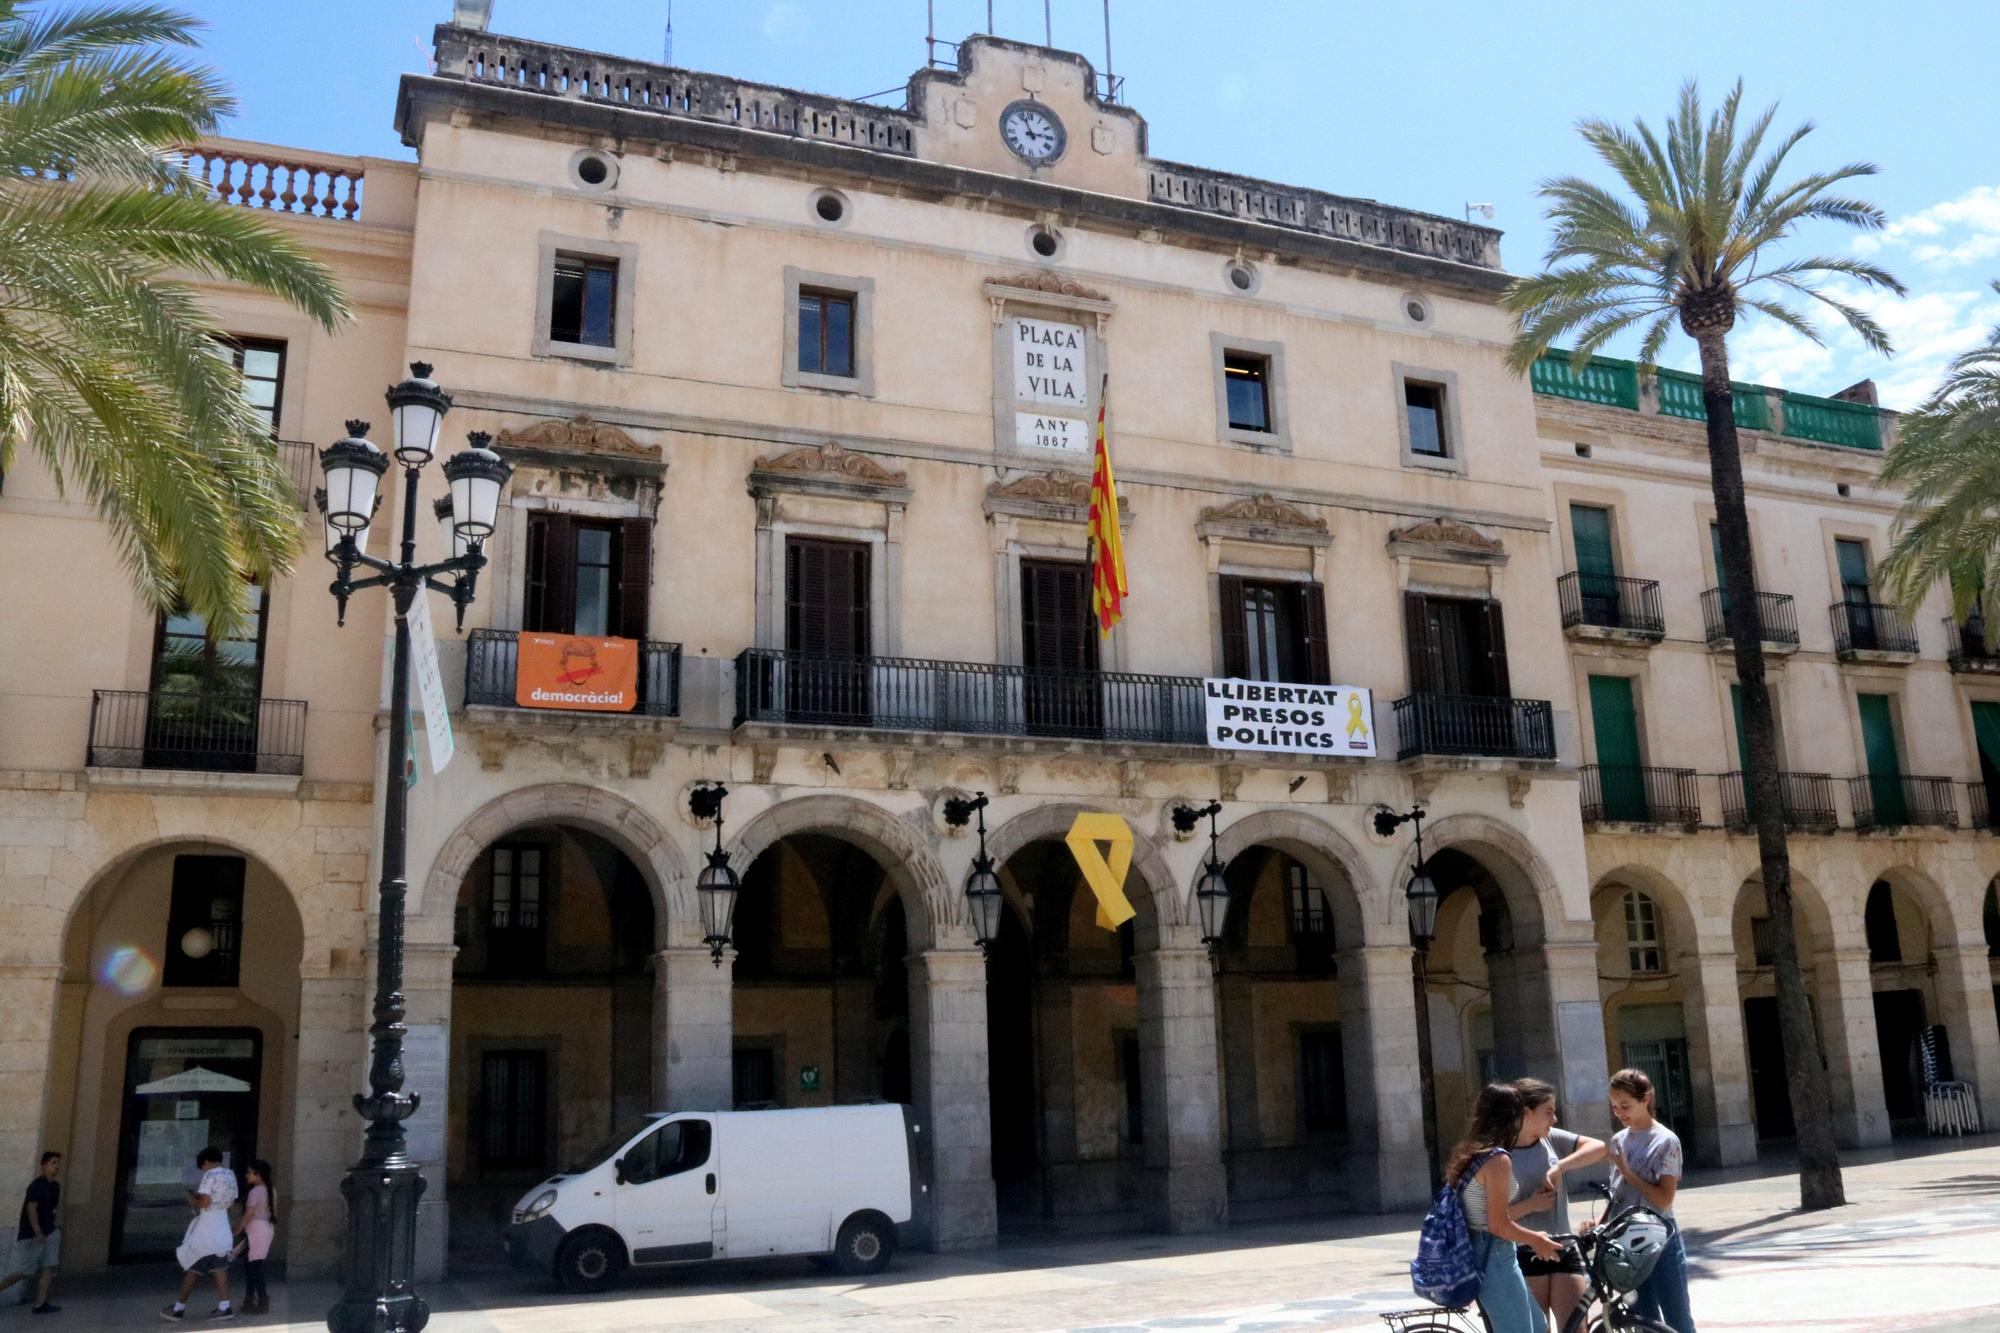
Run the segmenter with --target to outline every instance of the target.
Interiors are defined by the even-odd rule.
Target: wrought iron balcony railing
[[[1761,640],[1768,645],[1795,648],[1799,645],[1799,634],[1793,598],[1789,595],[1761,591],[1756,594]],[[1712,647],[1728,643],[1730,637],[1726,622],[1729,597],[1726,590],[1718,587],[1703,591],[1702,600],[1706,642]]]
[[[1955,672],[2000,673],[2000,654],[1986,646],[1983,617],[1974,615],[1960,621],[1950,615],[1943,618],[1948,648],[1947,655],[1950,669]]]
[[[1788,828],[1798,831],[1831,832],[1838,828],[1838,820],[1833,793],[1833,778],[1828,774],[1781,772],[1779,776],[1784,819]],[[1725,829],[1742,833],[1753,827],[1747,794],[1747,775],[1739,770],[1721,774],[1720,782]]]
[[[1871,774],[1848,779],[1855,827],[1858,831],[1916,827],[1957,828],[1958,817],[1951,779],[1945,777]]]
[[[1553,760],[1555,753],[1552,705],[1550,701],[1437,694],[1414,694],[1396,701],[1393,707],[1400,740],[1399,760],[1419,756],[1477,756],[1531,760]]]
[[[1590,765],[1581,770],[1582,819],[1589,823],[1610,822],[1690,828],[1698,826],[1701,820],[1695,770],[1682,768]]]
[[[1971,828],[1988,831],[2000,831],[2000,809],[1996,809],[1991,790],[1985,782],[1967,784],[1970,803]]]
[[[307,701],[264,698],[253,693],[194,688],[166,688],[149,691],[93,690],[87,762],[91,767],[184,770],[292,775],[302,774]]]
[[[1108,672],[1045,673],[1018,666],[882,657],[828,658],[772,649],[749,649],[736,658],[737,723],[750,722],[1194,745],[1206,744],[1205,702],[1198,678]]]
[[[1572,571],[1559,577],[1558,587],[1563,629],[1586,626],[1625,631],[1657,640],[1665,636],[1658,581]]]
[[[310,508],[312,494],[320,476],[318,448],[312,441],[290,440],[278,440],[278,446],[281,460],[297,492],[299,507],[303,510]]]
[[[518,631],[475,629],[468,634],[464,701],[471,706],[517,707]],[[668,718],[680,715],[681,648],[678,643],[640,640],[637,701],[633,714]]]
[[[1915,633],[1899,610],[1895,606],[1871,602],[1842,600],[1834,603],[1829,608],[1835,640],[1836,655],[1844,658],[1865,652],[1874,652],[1915,655],[1919,650]]]

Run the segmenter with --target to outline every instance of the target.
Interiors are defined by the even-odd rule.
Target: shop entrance
[[[157,1261],[171,1256],[185,1232],[189,1215],[184,1194],[199,1179],[194,1160],[202,1148],[212,1146],[222,1152],[225,1166],[239,1175],[257,1154],[257,1109],[261,1070],[261,1034],[255,1029],[182,1029],[144,1028],[133,1031],[128,1043],[121,1102],[122,1112],[110,1255],[113,1262]]]

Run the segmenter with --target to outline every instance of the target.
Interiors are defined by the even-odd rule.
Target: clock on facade
[[[1011,104],[1002,112],[999,124],[1003,140],[1012,152],[1031,165],[1045,165],[1060,157],[1066,146],[1066,130],[1059,118],[1043,104],[1024,99]]]

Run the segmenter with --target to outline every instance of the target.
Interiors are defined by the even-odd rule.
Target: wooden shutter
[[[1576,568],[1581,574],[1594,577],[1601,583],[1616,574],[1611,529],[1611,515],[1609,510],[1598,506],[1571,504],[1570,509]]]
[[[523,629],[538,632],[568,633],[574,630],[575,549],[573,522],[568,515],[544,512],[529,515]]]
[[[1087,565],[1048,561],[1022,561],[1023,664],[1042,673],[1087,671],[1096,669],[1096,635],[1088,622],[1088,569]]]
[[[1490,665],[1488,687],[1493,697],[1509,697],[1511,690],[1501,605],[1499,601],[1490,599],[1480,603],[1483,645]]]
[[[1304,660],[1306,675],[1305,684],[1330,684],[1330,649],[1325,608],[1324,586],[1314,582],[1302,585]]]
[[[617,633],[626,638],[644,640],[648,635],[653,520],[645,517],[623,520],[620,526],[620,541]]]
[[[1226,677],[1243,678],[1248,675],[1248,653],[1244,601],[1244,580],[1235,576],[1219,576],[1218,580],[1223,673]]]
[[[1423,593],[1405,591],[1404,596],[1404,613],[1409,690],[1412,694],[1437,693],[1441,689],[1442,668],[1439,645],[1431,623],[1427,598]]]
[[[868,547],[857,543],[794,538],[787,541],[787,605],[786,648],[812,657],[837,658],[867,655],[870,649],[869,584]]]

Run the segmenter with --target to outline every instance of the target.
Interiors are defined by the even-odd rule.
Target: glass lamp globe
[[[965,884],[969,921],[977,942],[983,950],[997,938],[1001,925],[1002,891],[991,857],[976,857]]]
[[[486,447],[491,438],[483,431],[468,434],[468,446],[445,461],[444,470],[448,480],[456,529],[470,540],[482,540],[491,535],[496,526],[500,494],[513,469],[508,463]]]
[[[387,470],[390,460],[365,436],[370,423],[351,419],[346,425],[350,435],[323,450],[320,456],[325,482],[325,512],[328,525],[342,532],[359,532],[367,527],[374,513],[380,480]]]
[[[1229,891],[1221,864],[1212,857],[1207,863],[1195,889],[1195,902],[1201,927],[1203,942],[1212,946],[1221,939],[1227,914]]]
[[[385,396],[392,413],[394,450],[397,461],[411,467],[422,467],[430,461],[436,450],[443,416],[451,408],[451,400],[430,377],[433,368],[427,363],[417,362],[410,365],[411,377],[389,388]]]

